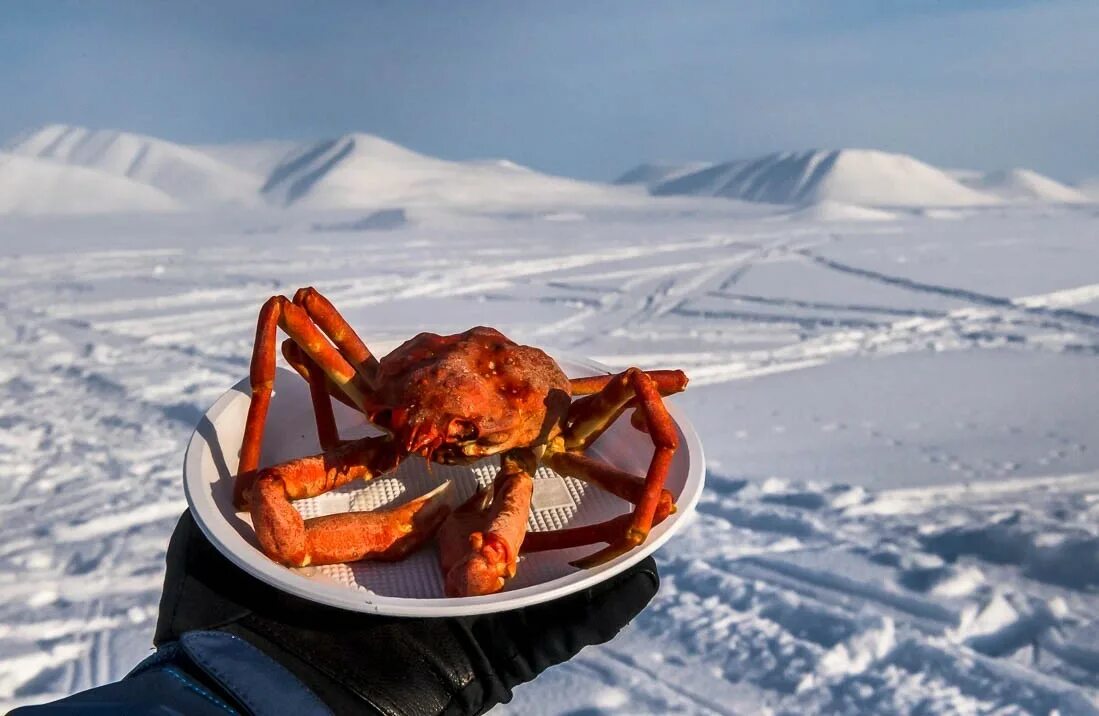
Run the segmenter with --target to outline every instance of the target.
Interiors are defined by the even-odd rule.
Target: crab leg
[[[564,444],[570,450],[581,449],[596,439],[622,412],[634,398],[655,448],[641,491],[628,524],[617,539],[611,540],[607,548],[574,563],[578,567],[586,568],[595,566],[627,551],[645,540],[656,516],[664,492],[663,487],[672,458],[678,446],[678,434],[663,402],[655,381],[640,369],[632,368],[611,378],[601,392],[593,395],[578,407],[574,404],[570,416],[570,424],[564,434]]]
[[[615,518],[595,524],[549,531],[529,533],[521,549],[524,554],[577,547],[600,543],[612,543],[618,541],[629,526],[632,515],[624,514]]]
[[[582,454],[563,452],[544,455],[543,461],[546,465],[558,473],[576,478],[597,486],[635,505],[639,504],[644,493],[645,485],[644,479],[618,469],[597,459]],[[665,516],[675,511],[674,500],[671,492],[661,489],[657,513],[663,512]]]
[[[309,316],[350,362],[370,387],[377,388],[377,380],[378,362],[358,335],[326,297],[312,287],[298,289],[294,298],[294,303],[303,307]]]
[[[585,455],[569,453],[555,453],[544,458],[545,464],[558,472],[598,486],[636,505],[644,492],[644,480]],[[528,533],[522,547],[523,553],[569,548],[598,543],[613,543],[621,539],[633,519],[633,514],[625,514],[601,523],[558,530]],[[658,524],[676,510],[673,496],[666,490],[662,490],[652,525]]]
[[[251,483],[244,475],[251,473],[258,467],[265,423],[275,376],[275,347],[277,328],[281,327],[336,386],[365,413],[372,405],[372,393],[361,377],[315,326],[304,309],[295,305],[282,296],[272,296],[262,307],[258,319],[256,337],[250,369],[251,400],[243,438],[237,479],[234,488],[234,502],[239,508]]]
[[[571,451],[584,449],[596,441],[622,414],[629,406],[637,404],[637,395],[631,383],[633,374],[648,376],[637,368],[631,368],[626,371],[612,376],[606,376],[603,387],[598,392],[575,401],[569,408],[569,424],[563,435],[566,449]]]
[[[450,511],[446,493],[447,484],[400,507],[381,511],[348,513],[304,520],[291,501],[321,494],[356,479],[370,479],[393,469],[398,461],[392,442],[385,437],[371,437],[347,443],[329,452],[294,460],[261,470],[255,477],[249,502],[254,529],[262,549],[270,558],[287,565],[327,564],[365,559],[397,559],[418,547],[431,537]]]
[[[598,394],[622,374],[571,379],[572,396],[582,396],[573,403],[572,409],[576,415],[590,414],[593,404],[598,398]],[[682,370],[656,370],[645,372],[655,383],[661,396],[667,396],[684,391],[689,380]],[[647,432],[647,425],[644,417],[640,411],[636,410],[638,403],[636,398],[632,398],[604,424],[602,428],[595,430],[584,444],[589,444],[599,437],[625,410],[634,409],[629,420],[635,428],[643,432]]]
[[[326,298],[312,287],[298,289],[292,303],[304,308],[310,317],[336,346],[342,356],[348,359],[371,388],[376,388],[377,360],[350,326]],[[327,450],[340,443],[329,396],[332,395],[355,407],[346,396],[319,367],[293,340],[287,339],[282,346],[284,357],[310,385],[310,392],[317,423],[319,441],[322,448]]]
[[[584,546],[599,543],[611,544],[620,540],[625,530],[629,528],[632,518],[632,514],[624,514],[606,521],[584,526],[554,530],[528,533],[522,547],[523,554]],[[674,504],[669,511],[659,507],[654,517],[653,526],[660,524],[674,509]],[[582,559],[571,564],[579,567],[584,565]]]
[[[240,454],[237,479],[235,480],[233,501],[238,508],[242,506],[245,494],[251,486],[251,480],[243,476],[253,472],[258,467],[263,434],[275,376],[274,346],[281,307],[280,297],[272,297],[262,306],[259,315],[250,368],[250,379],[251,397]]]
[[[432,537],[450,512],[448,501],[449,481],[424,495],[396,508],[378,511],[341,513],[304,520],[306,549],[305,564],[321,565],[356,561],[366,559],[382,561],[398,561],[416,550]]]
[[[680,370],[655,370],[645,372],[656,384],[661,395],[666,396],[681,392],[687,387],[688,379],[684,372]],[[614,375],[599,375],[587,377],[570,379],[572,396],[584,396],[601,392],[616,376]]]
[[[285,360],[306,382],[310,382],[310,374],[307,362],[308,358],[292,339],[287,338],[282,343],[282,353]],[[358,410],[357,406],[321,371],[327,394],[353,409]]]
[[[328,378],[363,412],[367,412],[373,401],[373,391],[357,371],[337,348],[333,346],[304,309],[288,301],[282,297],[280,302],[281,314],[279,318],[279,325],[302,350],[309,357],[320,367]]]
[[[629,527],[633,515],[625,514],[606,521],[590,525],[547,531],[529,533],[522,547],[523,554],[579,547],[600,543],[614,544],[620,540],[623,534]],[[657,513],[654,525],[662,521],[668,515]],[[570,563],[578,567],[583,566],[583,559]]]
[[[493,495],[485,488],[455,511],[439,530],[438,545],[446,595],[451,597],[482,595],[498,592],[515,573],[518,555],[526,535],[533,485],[531,474],[536,466],[532,455],[515,451],[504,456],[501,469],[493,482]]]
[[[295,359],[292,363],[309,385],[311,401],[314,409],[319,444],[323,451],[338,447],[340,440],[328,388],[331,383],[313,360],[303,353],[299,347],[288,339],[282,345],[284,357],[288,354]]]

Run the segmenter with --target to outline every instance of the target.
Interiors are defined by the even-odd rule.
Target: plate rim
[[[481,596],[428,598],[386,596],[311,579],[264,557],[260,560],[249,558],[254,549],[228,522],[218,525],[207,523],[211,515],[224,522],[211,490],[202,488],[209,484],[200,478],[203,436],[199,432],[204,419],[215,425],[218,417],[241,395],[247,396],[249,378],[245,377],[226,390],[203,414],[189,439],[183,462],[183,478],[186,501],[200,529],[222,555],[250,575],[272,586],[307,600],[351,611],[401,617],[454,617],[508,611],[554,600],[594,586],[625,571],[657,550],[681,529],[695,510],[705,484],[705,462],[701,439],[679,407],[669,403],[667,407],[683,438],[682,448],[687,450],[687,475],[675,514],[670,517],[665,528],[650,536],[642,545],[599,567],[578,571],[552,580],[514,590]],[[613,370],[599,362],[567,353],[546,351],[555,359],[589,368],[598,373],[614,374]],[[297,377],[295,373],[279,367],[277,374]]]

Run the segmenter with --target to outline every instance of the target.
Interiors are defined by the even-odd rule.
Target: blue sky
[[[1093,1],[859,2],[416,2],[113,2],[11,2],[0,6],[0,139],[49,121],[131,130],[189,143],[264,138],[317,138],[354,130],[375,133],[423,152],[450,158],[503,157],[546,171],[595,179],[611,178],[642,160],[728,159],[781,149],[863,146],[906,152],[936,164],[988,169],[1023,165],[1068,180],[1099,176],[1099,54],[1096,50],[1099,4]]]

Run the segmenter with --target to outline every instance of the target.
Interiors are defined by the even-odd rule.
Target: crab
[[[683,371],[629,369],[619,374],[570,379],[543,350],[515,343],[493,328],[477,327],[455,335],[421,333],[378,360],[330,302],[313,288],[302,288],[290,299],[276,294],[260,310],[250,370],[251,396],[234,490],[236,508],[250,512],[258,544],[268,557],[291,568],[363,560],[399,560],[435,537],[447,596],[485,595],[501,590],[516,573],[518,554],[599,544],[606,546],[571,564],[582,569],[597,566],[645,542],[651,527],[675,511],[674,499],[663,485],[680,439],[661,397],[682,391],[688,382]],[[303,519],[291,501],[316,496],[356,480],[369,480],[390,472],[411,455],[446,465],[465,465],[496,455],[501,466],[493,482],[453,509],[447,483],[396,508]],[[280,328],[289,336],[280,345],[286,361],[308,382],[321,452],[259,469],[261,446],[275,375],[277,333]],[[601,523],[552,531],[526,533],[536,470],[539,464],[603,489],[631,503],[632,511]],[[633,476],[584,452],[628,409],[632,425],[650,436],[654,449],[646,476]],[[334,418],[332,398],[353,407],[385,434],[350,440],[340,439]]]

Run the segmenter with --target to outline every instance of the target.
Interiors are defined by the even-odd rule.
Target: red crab
[[[250,372],[251,397],[234,494],[237,507],[249,510],[260,546],[269,557],[290,567],[370,559],[399,560],[437,534],[446,593],[451,596],[487,594],[500,590],[514,573],[520,549],[528,552],[604,543],[608,546],[573,564],[579,567],[595,566],[644,542],[651,527],[675,510],[672,495],[662,488],[679,436],[660,396],[683,391],[688,380],[682,371],[643,371],[633,368],[619,374],[568,379],[553,359],[537,348],[516,344],[493,328],[479,327],[448,337],[423,332],[378,361],[336,309],[315,289],[303,288],[290,301],[281,295],[270,298],[260,312]],[[410,454],[443,464],[466,464],[499,454],[501,468],[493,483],[456,509],[450,507],[446,484],[400,507],[372,512],[353,512],[304,520],[290,501],[318,495],[357,479],[370,479],[389,472]],[[283,355],[309,385],[322,452],[258,470],[261,442],[275,374],[277,327],[290,336],[282,344]],[[596,525],[526,534],[534,474],[539,463],[604,489],[634,504],[632,512]],[[646,477],[634,476],[584,454],[585,450],[627,409],[634,409],[632,423],[651,436],[655,448]],[[336,398],[360,411],[387,434],[355,440],[339,439],[329,398]]]

